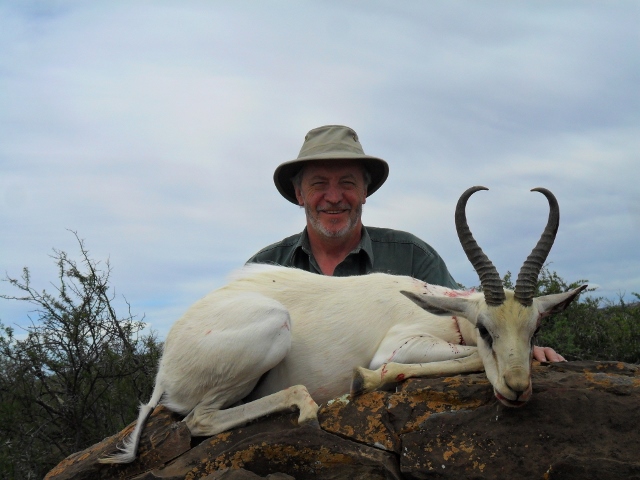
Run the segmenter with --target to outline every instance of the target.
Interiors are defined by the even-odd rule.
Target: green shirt
[[[410,233],[391,229],[372,227],[363,227],[361,242],[334,270],[334,276],[347,276],[362,275],[377,272],[408,276],[433,284],[456,289],[460,288],[449,272],[443,260],[431,246]],[[303,232],[286,238],[281,241],[265,247],[249,259],[247,263],[267,263],[302,269],[314,273],[323,274],[312,254],[306,228]]]

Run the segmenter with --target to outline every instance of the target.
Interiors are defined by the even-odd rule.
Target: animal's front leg
[[[444,361],[468,356],[476,350],[476,346],[468,346],[457,343],[451,343],[436,336],[424,332],[424,325],[401,324],[393,327],[389,330],[380,344],[369,365],[369,369],[377,369],[382,365],[390,362],[408,364],[413,364]]]
[[[466,357],[438,362],[419,364],[386,363],[376,370],[371,370],[360,367],[355,368],[351,388],[351,395],[358,395],[376,390],[415,377],[435,377],[482,371],[484,366],[477,351]]]

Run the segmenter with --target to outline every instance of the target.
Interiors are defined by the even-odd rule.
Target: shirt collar
[[[307,227],[305,227],[300,236],[295,246],[295,250],[301,249],[310,256],[312,255],[311,250],[310,243],[307,230]]]
[[[373,248],[371,238],[365,226],[362,226],[362,235],[359,244],[348,254],[358,254],[361,250],[368,256],[369,267],[372,267],[374,260]],[[293,251],[301,250],[300,249],[312,258],[311,247],[306,226],[295,245]]]

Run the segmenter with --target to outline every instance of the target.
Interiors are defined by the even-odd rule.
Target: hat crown
[[[337,125],[329,125],[316,128],[308,132],[306,136],[298,158],[323,154],[335,155],[344,154],[350,154],[365,155],[357,135],[355,131],[348,127]]]

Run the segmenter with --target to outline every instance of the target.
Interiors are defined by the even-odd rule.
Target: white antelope
[[[469,196],[485,187],[471,187],[459,198],[454,217],[460,242],[480,278],[483,293],[453,290],[428,284],[409,277],[382,274],[337,278],[277,266],[247,265],[230,283],[199,300],[174,324],[166,339],[155,386],[149,403],[141,407],[135,429],[116,454],[99,459],[103,463],[126,463],[134,460],[145,420],[159,403],[185,416],[184,420],[193,436],[211,436],[268,414],[297,407],[300,411],[298,422],[317,424],[318,404],[347,393],[358,394],[416,376],[453,374],[485,370],[498,400],[509,407],[526,404],[532,393],[530,370],[534,336],[544,316],[564,310],[586,285],[562,294],[533,298],[538,276],[553,243],[560,220],[556,198],[546,189],[538,188],[547,198],[551,209],[545,231],[518,274],[515,291],[504,290],[498,272],[475,241],[467,225],[465,209]]]

